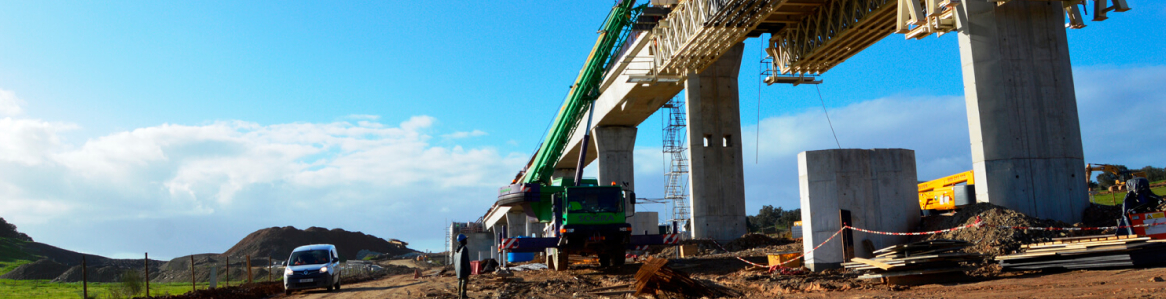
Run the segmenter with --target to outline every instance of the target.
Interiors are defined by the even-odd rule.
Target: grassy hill
[[[35,261],[41,258],[40,256],[28,253],[23,250],[24,245],[30,242],[14,238],[6,238],[0,237],[0,275],[7,273],[19,266],[25,264]]]

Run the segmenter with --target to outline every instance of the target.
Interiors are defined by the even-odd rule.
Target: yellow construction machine
[[[971,204],[975,202],[974,197],[975,193],[973,188],[974,182],[973,171],[970,170],[934,180],[918,184],[918,191],[920,207],[924,215],[929,215],[941,211],[948,211],[956,209],[957,206]]]
[[[1147,176],[1145,172],[1137,171],[1123,170],[1118,166],[1106,164],[1087,164],[1086,169],[1086,180],[1087,184],[1091,180],[1093,171],[1102,171],[1110,173],[1118,177],[1114,184],[1110,186],[1109,191],[1126,191],[1126,181],[1135,178],[1146,178]]]

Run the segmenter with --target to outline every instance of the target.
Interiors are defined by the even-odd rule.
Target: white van
[[[316,244],[297,247],[292,252],[286,264],[284,276],[285,295],[289,295],[294,290],[321,288],[325,288],[329,291],[340,289],[340,260],[335,246],[330,244]]]

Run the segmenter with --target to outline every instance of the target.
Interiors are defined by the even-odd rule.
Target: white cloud
[[[6,90],[0,89],[0,116],[14,116],[22,114],[23,111],[21,107],[24,103],[22,100],[16,97],[15,92]]]
[[[417,115],[394,126],[376,122],[293,123],[264,126],[249,122],[227,121],[197,126],[166,124],[96,137],[78,145],[63,143],[58,133],[77,127],[34,120],[0,118],[0,215],[35,236],[63,238],[53,245],[68,247],[88,243],[89,249],[116,252],[140,249],[123,247],[137,235],[109,227],[115,223],[143,224],[184,218],[160,234],[171,236],[177,231],[202,230],[207,223],[229,223],[228,233],[209,236],[213,244],[198,246],[219,253],[248,232],[265,227],[291,225],[315,225],[367,231],[378,236],[417,240],[426,238],[441,239],[422,230],[440,231],[444,219],[472,220],[493,203],[496,189],[526,161],[517,154],[502,154],[490,147],[435,146],[429,143],[435,118]],[[79,221],[86,228],[71,231],[58,229],[62,222]],[[161,256],[187,254],[177,246],[156,252]],[[101,235],[103,239],[84,241],[91,235]],[[196,243],[192,239],[179,244]]]
[[[442,135],[443,138],[450,139],[458,139],[470,137],[475,137],[484,136],[488,134],[484,131],[478,130],[475,130],[467,132],[462,131],[456,132],[449,134]]]
[[[347,118],[351,119],[360,120],[365,120],[374,121],[379,119],[380,117],[379,115],[357,114],[352,114],[347,116]]]

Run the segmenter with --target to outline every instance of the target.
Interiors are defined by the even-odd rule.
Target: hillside
[[[212,266],[220,277],[226,277],[226,261],[230,261],[230,277],[244,277],[246,273],[244,256],[251,255],[256,277],[266,277],[267,273],[261,266],[270,264],[266,257],[271,254],[277,261],[287,257],[294,248],[303,245],[325,243],[336,245],[343,259],[352,259],[358,251],[365,250],[388,254],[392,256],[415,252],[401,244],[396,244],[377,237],[359,232],[351,232],[340,229],[329,230],[317,227],[300,230],[290,226],[261,229],[250,234],[222,254],[211,253],[194,255],[197,281],[207,281],[210,275],[209,270]],[[0,218],[0,239],[0,279],[26,280],[30,279],[49,280],[56,282],[77,282],[81,280],[80,269],[82,253],[72,251],[36,242]],[[141,271],[143,264],[141,259],[124,260],[86,254],[90,282],[117,282],[125,271]],[[167,261],[149,260],[150,280],[156,282],[190,281],[191,256],[183,256]]]
[[[266,257],[270,254],[277,259],[289,256],[292,249],[299,246],[313,244],[332,244],[336,246],[342,259],[355,259],[358,251],[365,250],[386,254],[393,256],[417,252],[402,245],[394,244],[384,239],[359,232],[349,232],[339,228],[330,230],[318,227],[311,227],[301,230],[288,226],[286,227],[274,227],[258,230],[248,235],[223,254],[233,257],[239,257],[247,255],[254,257]]]

